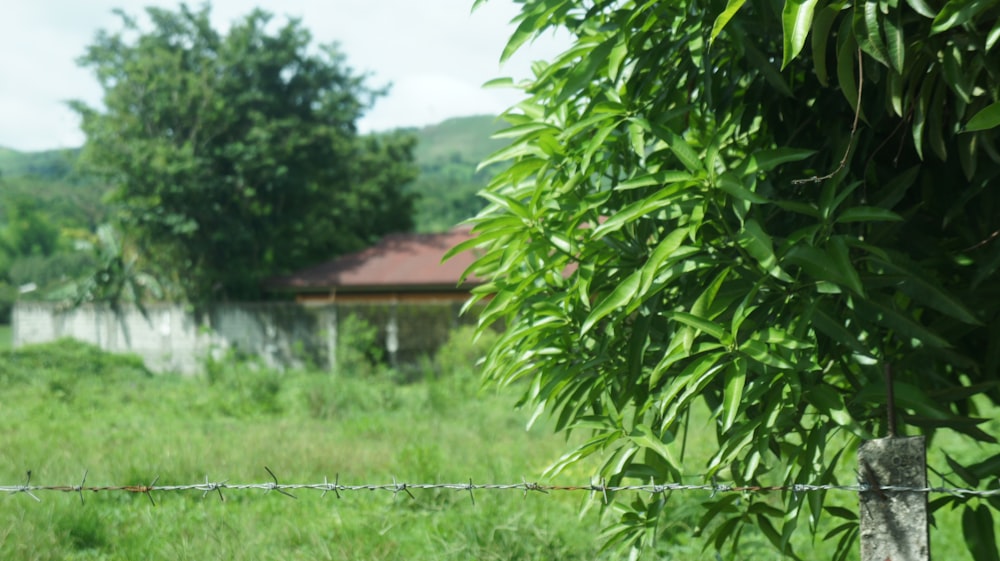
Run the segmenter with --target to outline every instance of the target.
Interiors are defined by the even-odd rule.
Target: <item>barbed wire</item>
[[[402,493],[415,500],[412,490],[451,490],[467,492],[475,506],[475,491],[493,490],[520,491],[526,496],[530,493],[585,492],[601,496],[605,503],[609,503],[608,493],[637,492],[655,495],[673,492],[697,491],[715,494],[739,492],[748,493],[790,492],[795,493],[838,491],[856,493],[876,493],[881,496],[888,492],[938,494],[984,498],[1000,495],[1000,489],[975,489],[948,487],[877,486],[863,481],[855,485],[804,484],[766,486],[751,485],[655,483],[632,485],[607,485],[605,480],[584,485],[559,485],[530,482],[524,479],[519,483],[474,483],[471,477],[467,483],[415,483],[397,482],[394,477],[392,483],[347,485],[340,483],[339,473],[331,483],[325,476],[323,483],[280,483],[271,469],[264,466],[272,481],[257,483],[230,483],[226,480],[212,482],[206,477],[205,482],[177,485],[157,485],[160,476],[154,477],[148,485],[86,485],[87,471],[78,485],[31,485],[32,472],[28,470],[25,483],[20,485],[0,485],[0,492],[7,495],[24,494],[37,501],[42,501],[35,493],[50,492],[77,493],[83,503],[85,493],[119,492],[145,495],[154,504],[152,493],[200,491],[203,498],[215,492],[222,501],[226,500],[222,492],[256,490],[273,491],[294,499],[298,498],[290,491],[307,490],[322,492],[322,496],[332,493],[338,498],[342,498],[341,494],[360,491]]]

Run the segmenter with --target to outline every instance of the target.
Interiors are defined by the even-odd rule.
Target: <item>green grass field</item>
[[[0,350],[9,349],[12,343],[12,328],[10,325],[6,325],[0,324]]]
[[[146,484],[159,475],[158,486],[222,480],[231,482],[268,482],[267,465],[285,482],[318,482],[338,476],[344,485],[401,482],[518,482],[535,477],[561,453],[564,442],[541,429],[525,432],[526,414],[514,411],[509,397],[457,397],[449,380],[403,386],[377,380],[335,379],[316,373],[281,374],[245,366],[216,365],[209,378],[151,377],[137,361],[105,354],[80,344],[64,343],[4,354],[0,368],[3,413],[0,423],[0,484],[21,484],[30,468],[33,484],[79,483],[86,469],[88,485]],[[511,491],[478,491],[475,506],[466,491],[413,490],[414,500],[404,493],[354,492],[341,497],[300,490],[295,500],[271,491],[229,491],[224,502],[198,492],[154,493],[155,507],[143,494],[89,493],[83,506],[75,493],[40,493],[40,504],[24,494],[0,498],[0,558],[7,560],[83,559],[380,559],[595,559],[599,548],[597,509],[581,518],[578,513],[583,496],[528,494]]]
[[[147,485],[158,475],[157,486],[227,480],[230,484],[269,482],[266,465],[285,483],[318,483],[337,478],[344,485],[475,481],[481,483],[534,481],[568,446],[544,425],[525,431],[527,412],[514,410],[512,396],[477,395],[472,380],[458,376],[404,385],[377,378],[362,379],[311,372],[282,374],[239,362],[215,364],[204,377],[151,376],[137,359],[107,354],[85,345],[65,342],[0,353],[0,485],[21,485],[29,468],[35,485],[78,485],[87,470],[87,485]],[[0,498],[0,558],[7,560],[102,559],[112,560],[291,559],[429,560],[612,559],[614,554],[601,551],[601,509],[596,505],[581,516],[581,506],[591,501],[587,493],[523,494],[517,491],[477,491],[474,505],[466,491],[416,489],[412,493],[350,492],[341,497],[308,490],[296,491],[297,500],[262,490],[226,491],[224,500],[195,491],[153,493],[155,507],[144,495],[118,492],[88,493],[84,505],[74,493],[39,492],[40,504],[24,493]],[[706,492],[672,494],[660,544],[645,559],[700,559],[713,555],[693,533]],[[970,559],[961,542],[958,513],[941,513],[932,536],[935,553],[954,559]],[[792,543],[804,559],[830,559],[834,543],[811,539],[804,519]],[[751,526],[739,551],[724,551],[724,559],[778,559]],[[582,467],[552,484],[585,484],[589,475]],[[827,502],[856,510],[856,497],[832,494]],[[707,456],[708,441],[691,441],[691,458]]]

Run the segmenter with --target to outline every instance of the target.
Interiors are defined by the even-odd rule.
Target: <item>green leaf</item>
[[[859,295],[864,295],[864,287],[856,270],[850,261],[846,245],[843,241],[835,242],[837,238],[833,238],[825,251],[817,247],[799,245],[791,249],[787,255],[786,260],[799,266],[809,275],[815,279],[830,282],[850,290]]]
[[[733,269],[726,267],[718,274],[708,286],[699,296],[691,307],[691,313],[696,316],[700,317],[711,318],[718,314],[713,312],[713,305],[721,287]]]
[[[786,0],[782,13],[783,41],[783,53],[782,70],[799,54],[804,45],[812,25],[813,16],[817,0]]]
[[[888,52],[882,37],[879,13],[879,2],[875,0],[865,0],[862,11],[855,7],[854,12],[854,29],[855,37],[862,50],[887,67],[891,67],[889,60]]]
[[[852,521],[858,520],[858,515],[856,511],[842,507],[834,506],[825,506],[824,510],[837,517],[840,518]]]
[[[703,171],[703,166],[701,160],[697,153],[682,137],[671,131],[667,131],[668,137],[665,139],[668,143],[670,149],[687,169],[692,172]]]
[[[959,97],[966,105],[972,101],[973,93],[969,83],[967,83],[966,77],[963,71],[963,50],[957,45],[951,45],[941,50],[939,55],[942,59],[943,72],[948,85]]]
[[[737,199],[756,204],[765,204],[769,202],[766,198],[757,194],[741,185],[738,179],[731,172],[726,172],[718,178],[717,186],[723,191]]]
[[[500,88],[510,88],[514,87],[514,80],[509,77],[499,77],[490,80],[482,84],[481,88],[485,89]]]
[[[786,97],[792,98],[794,95],[787,83],[785,79],[767,56],[766,56],[750,42],[746,42],[743,46],[745,48],[748,61],[761,73],[770,86],[774,88],[777,92]]]
[[[971,132],[991,129],[1000,125],[1000,102],[996,102],[979,111],[967,122],[963,132]]]
[[[831,6],[827,6],[820,10],[814,17],[813,29],[811,36],[811,44],[814,69],[818,80],[826,88],[829,84],[827,66],[827,44],[832,26],[839,12],[839,10]]]
[[[839,425],[847,427],[852,427],[857,424],[853,419],[844,402],[843,398],[835,388],[825,385],[820,385],[812,388],[804,394],[805,399],[821,413],[827,416]]]
[[[522,203],[508,196],[488,191],[483,191],[479,194],[484,198],[524,220],[531,220],[531,215],[529,209]]]
[[[929,6],[925,0],[906,0],[906,3],[916,12],[925,18],[932,19],[936,17],[937,11]]]
[[[878,207],[868,206],[849,207],[836,218],[836,223],[865,222],[890,221],[894,222],[903,221],[902,217],[890,210]]]
[[[968,469],[981,478],[986,478],[992,476],[996,476],[1000,471],[1000,454],[996,454],[987,459],[968,467]]]
[[[502,129],[494,133],[491,137],[496,139],[511,138],[519,138],[543,131],[549,131],[558,132],[557,128],[550,124],[544,123],[532,122],[518,125]]]
[[[707,319],[685,312],[671,312],[665,315],[670,319],[694,328],[699,331],[707,334],[717,340],[721,341],[726,338],[726,332],[724,327]]]
[[[653,451],[664,459],[671,465],[677,465],[677,464],[662,438],[657,435],[649,426],[642,424],[637,424],[629,435],[629,439],[634,443],[639,446]]]
[[[608,74],[613,80],[617,80],[624,60],[629,53],[628,46],[628,42],[622,38],[613,45],[608,56]]]
[[[856,310],[868,320],[893,330],[902,337],[917,341],[922,344],[941,349],[951,348],[951,343],[915,320],[911,316],[899,312],[883,304],[869,300],[859,300],[855,302]]]
[[[821,212],[812,202],[790,201],[776,201],[773,203],[781,209],[815,218],[821,218]]]
[[[754,360],[755,362],[783,370],[791,370],[795,367],[784,358],[772,352],[771,348],[765,343],[759,340],[754,339],[750,339],[739,345],[739,350],[746,356]]]
[[[850,18],[845,18],[838,34],[837,67],[837,74],[838,84],[842,93],[849,104],[852,110],[856,111],[859,103],[858,94],[856,63],[857,58],[856,54],[857,44],[854,35],[850,33]]]
[[[772,239],[762,228],[756,219],[751,218],[746,221],[739,234],[738,242],[758,263],[765,272],[774,277],[785,282],[792,282],[791,277],[778,265],[778,261],[774,253]]]
[[[747,368],[746,360],[740,357],[736,357],[729,365],[726,370],[724,396],[722,410],[723,417],[721,431],[726,432],[732,426],[739,412],[744,390],[746,384]]]
[[[642,278],[639,295],[643,301],[648,297],[647,293],[650,289],[655,278],[659,274],[664,263],[673,257],[683,258],[687,253],[682,252],[678,256],[678,250],[688,234],[687,228],[677,228],[664,237],[656,246],[639,271]],[[629,313],[634,310],[630,306]]]
[[[934,35],[955,27],[967,23],[982,12],[992,7],[996,4],[996,0],[950,0],[941,10],[936,16],[932,24],[930,35]]]
[[[524,12],[515,19],[515,21],[520,20],[520,22],[508,41],[503,50],[501,55],[500,62],[502,63],[509,59],[517,50],[536,35],[547,23],[546,16],[550,14],[537,10],[533,13]]]
[[[815,329],[857,354],[874,361],[869,349],[865,348],[861,343],[861,339],[860,334],[853,333],[844,326],[843,323],[835,320],[829,315],[818,309],[814,309],[811,316],[812,325]]]
[[[770,171],[783,164],[803,160],[810,157],[817,152],[814,150],[783,147],[772,149],[755,151],[750,158],[752,162],[746,173],[752,173],[755,171]]]
[[[658,398],[664,409],[668,409],[674,413],[682,407],[698,392],[702,390],[711,380],[714,375],[727,364],[719,362],[728,353],[717,351],[702,354],[693,360],[679,373],[670,380],[669,384]],[[679,395],[680,399],[674,401]]]
[[[904,77],[896,73],[891,73],[888,77],[887,91],[892,109],[896,116],[903,116],[903,95],[904,97],[903,87]]]
[[[710,44],[714,42],[715,39],[733,17],[742,7],[745,4],[746,0],[728,0],[727,6],[724,10],[716,19],[713,25],[710,37]]]
[[[905,67],[905,56],[906,52],[902,20],[902,12],[897,8],[883,20],[885,29],[886,43],[888,58],[892,68],[897,76],[901,74]]]
[[[628,124],[629,138],[634,152],[639,156],[641,160],[644,160],[646,156],[645,131],[648,130],[648,123],[644,124],[634,119],[630,119]]]
[[[597,239],[622,228],[625,224],[634,222],[638,218],[649,214],[674,204],[673,196],[683,190],[683,186],[675,184],[669,187],[663,188],[653,195],[635,202],[621,209],[594,230],[593,237]]]
[[[934,89],[933,97],[930,103],[930,111],[928,116],[929,126],[929,133],[928,137],[930,145],[935,154],[943,161],[947,161],[947,147],[945,141],[945,136],[947,133],[943,130],[946,125],[945,118],[943,114],[946,103],[947,105],[946,87],[947,77],[945,80],[939,81]]]
[[[996,535],[992,512],[986,504],[980,504],[975,510],[969,504],[963,509],[962,520],[963,535],[967,546],[973,558],[979,561],[1000,561],[1000,555],[997,548]]]
[[[615,190],[628,190],[651,186],[661,186],[681,182],[694,180],[694,176],[687,172],[672,170],[645,175],[627,180],[615,186]]]
[[[633,272],[627,277],[606,297],[593,308],[581,328],[581,334],[585,334],[599,321],[619,308],[634,310],[635,305],[649,297],[648,292],[655,276],[662,264],[676,252],[687,235],[687,231],[683,229],[676,229],[666,236],[656,247],[643,267]]]
[[[897,380],[894,384],[894,392],[895,402],[899,408],[911,409],[918,414],[932,420],[967,422],[967,418],[957,416],[948,411],[946,405],[939,403],[932,399],[920,388],[912,384],[901,382]],[[855,399],[862,402],[875,403],[884,403],[886,398],[886,391],[883,383],[877,382],[864,388],[856,394]],[[941,426],[947,426],[945,422]]]
[[[518,142],[497,151],[491,154],[478,165],[477,170],[481,170],[495,163],[504,162],[522,157],[533,156],[538,156],[544,159],[545,155],[539,148],[528,143],[524,143]]]
[[[971,182],[976,173],[978,165],[977,151],[978,153],[977,145],[978,135],[960,135],[955,139],[958,146],[958,152],[960,163],[965,177],[967,181]]]
[[[966,484],[973,488],[978,487],[980,479],[971,471],[950,457],[949,455],[945,454],[944,456],[946,461],[955,474],[959,476]]]
[[[603,299],[593,308],[581,327],[581,335],[585,334],[599,321],[610,314],[617,309],[625,306],[637,296],[642,281],[641,274],[641,270],[636,270],[625,279],[609,294]]]
[[[901,291],[917,301],[949,316],[971,325],[981,325],[981,323],[969,309],[953,295],[949,293],[942,287],[932,281],[929,275],[915,268],[905,266],[899,263],[880,260],[874,260],[878,265],[882,267],[885,273],[895,275],[901,278],[897,285]]]

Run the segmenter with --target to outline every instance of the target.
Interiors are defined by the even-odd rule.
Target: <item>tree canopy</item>
[[[512,145],[485,161],[510,164],[483,194],[491,205],[472,221],[477,238],[455,249],[482,251],[470,272],[489,281],[475,292],[484,300],[481,327],[502,321],[508,328],[486,358],[486,377],[504,386],[523,381],[524,401],[552,414],[558,429],[590,434],[553,467],[553,473],[583,461],[595,461],[610,485],[632,480],[673,484],[689,473],[738,485],[853,483],[853,452],[861,440],[888,434],[886,371],[895,379],[897,421],[904,431],[934,436],[942,430],[972,441],[996,442],[995,426],[984,425],[983,411],[996,411],[1000,359],[1000,209],[998,131],[1000,120],[1000,11],[995,3],[962,1],[692,0],[525,0],[504,57],[539,34],[561,27],[576,39],[561,57],[536,65],[534,78],[521,85],[526,99],[505,114]],[[824,494],[785,493],[778,509],[766,497],[725,495],[709,498],[690,523],[713,547],[734,546],[751,523],[780,551],[795,556],[789,541],[804,517],[813,533],[829,528],[845,557],[857,539],[857,520],[828,520],[849,511],[824,509]],[[618,521],[606,531],[613,544],[636,550],[671,535],[664,528],[671,498],[664,494],[615,505]],[[978,558],[996,558],[992,540],[993,516],[985,498],[936,497],[931,507],[961,507],[968,544]],[[995,455],[938,467],[957,486],[998,485]],[[690,437],[713,441],[713,457],[695,466],[683,453]]]
[[[145,256],[190,301],[257,298],[261,280],[368,244],[386,232],[412,229],[412,200],[402,189],[415,175],[412,138],[405,135],[358,136],[355,122],[383,91],[368,87],[363,75],[354,74],[335,45],[312,46],[310,33],[294,18],[275,28],[268,13],[256,10],[234,24],[224,35],[211,27],[209,5],[195,11],[182,4],[177,12],[148,7],[149,29],[121,11],[122,28],[116,32],[100,31],[78,63],[93,70],[105,92],[101,110],[75,101],[87,138],[82,157],[89,168],[104,175],[113,186],[112,203],[125,230]]]

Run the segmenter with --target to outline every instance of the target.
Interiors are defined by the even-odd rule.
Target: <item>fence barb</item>
[[[211,482],[206,474],[205,482],[176,485],[157,485],[160,476],[154,477],[149,485],[86,485],[89,472],[84,473],[82,481],[76,485],[40,485],[31,483],[32,473],[29,469],[24,485],[0,485],[0,493],[8,495],[24,494],[37,501],[42,501],[35,493],[52,492],[79,493],[82,504],[85,492],[97,493],[120,492],[145,495],[155,507],[152,493],[196,491],[202,492],[202,498],[215,491],[223,502],[223,492],[261,490],[267,493],[273,491],[294,499],[292,491],[303,490],[321,491],[323,496],[331,492],[339,499],[345,493],[364,491],[385,491],[396,495],[403,493],[416,500],[411,490],[452,490],[469,493],[473,505],[476,504],[474,491],[496,491],[513,490],[523,492],[525,499],[529,493],[574,492],[600,493],[606,505],[609,501],[609,493],[636,492],[657,495],[673,492],[698,491],[712,494],[788,492],[797,493],[837,491],[855,493],[878,493],[881,497],[890,492],[903,492],[933,494],[947,494],[963,497],[987,497],[1000,496],[1000,489],[975,489],[948,487],[930,487],[880,486],[863,479],[856,485],[816,484],[801,484],[768,486],[723,484],[715,482],[703,484],[655,483],[632,485],[608,485],[605,479],[583,485],[560,485],[531,482],[523,478],[520,483],[473,483],[471,477],[467,483],[404,483],[393,478],[392,483],[347,485],[340,483],[339,472],[332,483],[325,476],[322,483],[281,483],[270,468],[264,467],[272,481],[256,483],[230,483],[226,480]]]

